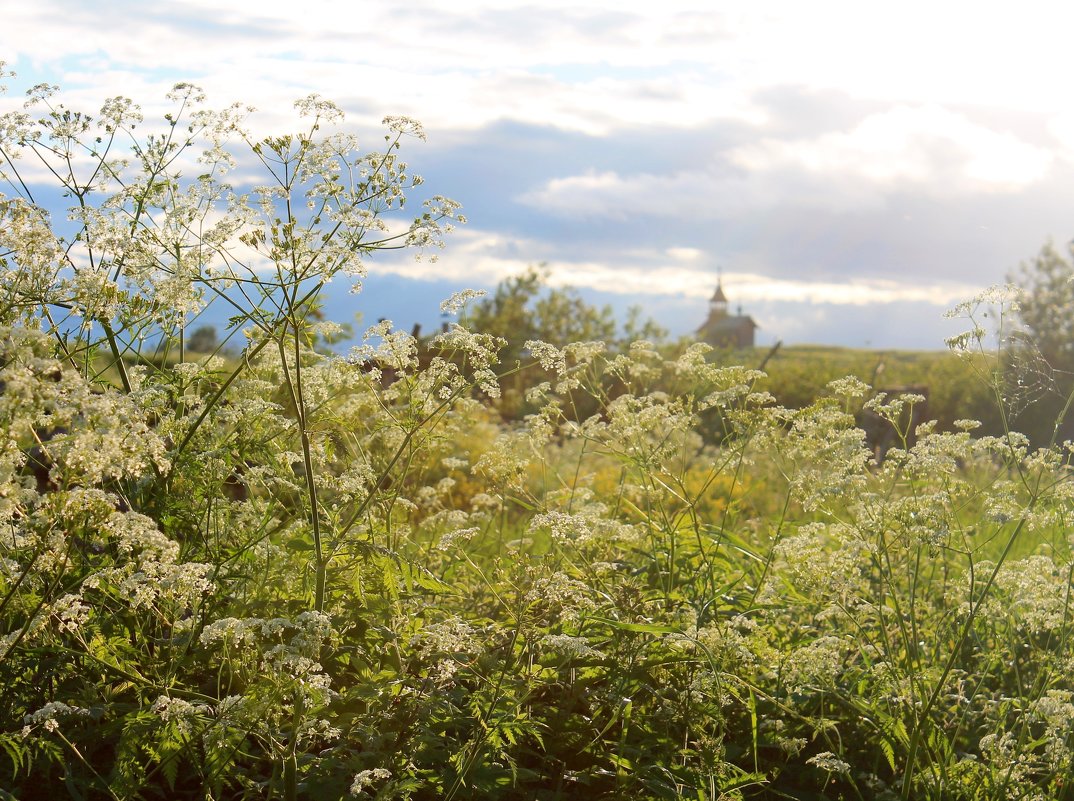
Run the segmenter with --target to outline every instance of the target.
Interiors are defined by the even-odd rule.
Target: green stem
[[[102,326],[105,332],[108,343],[125,392],[129,394],[132,390],[132,385],[120,352],[115,334],[110,324],[106,322],[102,322]]]
[[[286,364],[286,354],[282,339],[278,344],[284,377],[294,406],[301,442],[306,485],[310,507],[310,516],[315,556],[315,579],[314,610],[321,613],[324,609],[327,566],[325,558],[320,528],[320,512],[316,488],[311,447],[307,424],[307,411],[302,390],[300,336],[299,329],[296,321],[292,321],[294,340],[295,375],[293,380]]]
[[[179,456],[187,446],[194,435],[231,385],[238,377],[246,365],[241,362],[232,372],[205,406],[200,415],[188,431],[176,449],[174,455]],[[269,337],[265,337],[252,351],[245,355],[243,362],[248,362],[259,354],[273,340]]]
[[[112,799],[116,801],[122,801],[119,797],[111,788],[110,783],[101,776],[85,758],[76,746],[65,737],[61,732],[57,731],[56,734],[61,741],[66,745],[77,758],[89,771]]]
[[[901,797],[906,801],[910,798],[911,783],[918,750],[921,744],[922,730],[929,716],[942,694],[946,680],[953,669],[969,636],[973,624],[997,577],[1026,521],[1025,514],[1013,531],[989,576],[976,603],[971,602],[970,608],[958,638],[925,706],[918,717],[911,735],[906,766],[901,789]],[[1034,495],[1027,507],[1027,513],[1032,510],[1036,500]]]

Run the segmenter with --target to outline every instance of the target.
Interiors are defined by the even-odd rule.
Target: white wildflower
[[[585,638],[563,634],[548,634],[541,639],[541,644],[550,650],[554,651],[571,658],[602,658],[603,654],[591,646]]]
[[[32,726],[40,725],[48,731],[53,733],[59,729],[59,719],[66,718],[88,717],[91,713],[88,709],[59,702],[51,702],[36,711],[24,716],[24,722]]]
[[[483,290],[477,290],[467,289],[455,293],[441,303],[440,308],[441,313],[446,314],[456,314],[471,300],[485,296],[487,292]]]
[[[829,773],[849,775],[851,766],[831,752],[822,752],[807,760],[805,762]]]
[[[386,781],[391,778],[392,774],[389,770],[382,768],[369,769],[364,770],[356,774],[350,787],[350,794],[353,796],[361,795],[376,782]]]
[[[449,550],[457,544],[468,542],[481,531],[478,527],[470,527],[451,530],[442,534],[436,546],[438,550],[445,551]]]

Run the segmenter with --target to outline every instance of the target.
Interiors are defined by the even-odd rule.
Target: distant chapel
[[[754,334],[758,326],[751,317],[742,314],[741,305],[733,316],[728,310],[728,300],[722,288],[722,282],[719,278],[716,289],[710,301],[709,315],[706,321],[696,332],[699,340],[719,348],[746,348],[754,346]]]

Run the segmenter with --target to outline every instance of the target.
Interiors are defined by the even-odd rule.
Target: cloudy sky
[[[1074,237],[1074,95],[1069,88],[1069,43],[1074,7],[1050,2],[995,3],[909,0],[896,4],[784,0],[630,2],[626,0],[508,0],[246,3],[40,0],[8,6],[0,36],[0,58],[16,71],[7,103],[35,82],[58,83],[68,106],[92,108],[111,95],[129,95],[150,111],[175,81],[194,81],[220,107],[238,99],[261,110],[252,123],[272,128],[290,117],[292,101],[315,91],[346,109],[349,128],[375,144],[384,114],[412,115],[424,122],[430,141],[409,148],[406,157],[432,188],[461,202],[469,219],[434,265],[397,257],[376,261],[362,296],[337,299],[336,308],[435,325],[439,300],[461,287],[488,287],[531,263],[548,262],[554,282],[576,286],[588,299],[622,310],[636,303],[679,336],[701,324],[720,268],[727,295],[760,323],[758,341],[936,349],[960,326],[942,318],[945,308],[1006,277],[1050,239],[1061,245]]]

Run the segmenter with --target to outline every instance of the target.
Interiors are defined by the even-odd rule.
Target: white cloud
[[[691,247],[671,247],[666,249],[666,255],[678,262],[694,263],[704,259],[706,254],[702,250]]]
[[[1068,78],[1055,59],[1069,48],[1069,33],[1074,24],[1074,6],[1046,0],[1027,0],[1018,5],[972,2],[968,0],[907,0],[898,4],[861,3],[856,0],[819,0],[811,4],[784,0],[756,0],[728,16],[726,29],[730,37],[722,53],[738,79],[760,85],[790,82],[813,88],[837,88],[853,96],[897,103],[965,103],[989,107],[1050,112],[1069,103]]]
[[[707,195],[715,202],[713,181],[700,173],[677,173],[669,175],[641,174],[623,176],[613,171],[589,171],[584,174],[551,179],[542,186],[519,196],[516,201],[554,215],[580,219],[601,218],[620,220],[642,216],[663,217],[679,217],[698,209],[698,205]]]
[[[354,98],[356,107],[396,105],[436,126],[472,128],[500,115],[601,134],[614,125],[661,121],[682,126],[725,117],[763,121],[749,98],[765,87],[788,84],[896,103],[974,104],[1051,113],[1070,106],[1066,74],[1055,66],[1055,54],[1065,52],[1074,9],[1043,0],[1027,0],[1014,12],[1007,5],[913,0],[891,7],[845,0],[822,0],[809,4],[787,0],[764,0],[722,8],[704,0],[678,0],[673,4],[621,4],[610,0],[519,2],[515,0],[475,0],[454,6],[422,0],[400,5],[309,0],[300,6],[280,0],[226,7],[215,0],[176,0],[163,9],[121,0],[103,6],[63,0],[45,0],[8,9],[0,55],[59,75],[65,84],[82,79],[113,93],[175,78],[193,78],[206,85],[220,101],[240,99],[268,108],[313,89],[335,98]]]
[[[879,208],[885,201],[879,187],[864,184],[845,174],[821,173],[814,175],[788,174],[786,167],[797,167],[791,162],[737,170],[733,175],[699,167],[689,171],[660,174],[644,173],[624,175],[614,171],[588,171],[582,174],[550,179],[540,186],[515,197],[516,201],[550,215],[580,220],[599,219],[618,221],[656,219],[730,220],[744,222],[754,219],[757,213],[780,206],[807,207],[835,213],[858,213]]]
[[[816,282],[792,280],[776,280],[760,275],[729,275],[725,283],[736,299],[748,302],[767,301],[793,301],[806,303],[861,306],[901,302],[915,302],[941,307],[950,306],[980,292],[980,286],[950,282],[923,283],[919,282],[901,282],[879,279],[838,282]]]
[[[778,205],[805,206],[839,213],[858,212],[883,206],[885,192],[909,186],[927,194],[949,197],[967,193],[1020,191],[1047,176],[1054,154],[1005,132],[996,132],[939,106],[898,107],[868,116],[849,131],[826,133],[812,139],[766,139],[732,149],[726,158],[739,169],[733,173],[700,163],[691,170],[664,174],[642,172],[624,175],[609,169],[553,178],[515,199],[551,215],[574,218],[622,220],[647,217],[667,218],[716,216],[735,220]]]
[[[503,118],[602,135],[618,125],[637,125],[659,120],[671,125],[693,125],[720,117],[758,118],[742,87],[710,81],[706,68],[708,40],[683,42],[682,28],[705,29],[687,3],[674,13],[619,9],[606,3],[547,3],[528,5],[484,1],[449,10],[432,3],[344,6],[324,0],[305,3],[300,11],[293,3],[262,3],[255,13],[223,12],[217,3],[192,0],[170,4],[166,13],[147,12],[143,5],[103,20],[97,10],[53,0],[5,20],[8,45],[0,50],[0,58],[20,57],[56,72],[62,85],[90,85],[98,96],[139,93],[140,101],[160,95],[171,79],[190,79],[207,89],[218,103],[239,99],[263,108],[278,108],[313,89],[377,120],[386,112],[419,116],[431,128],[472,129]],[[709,28],[719,28],[718,17],[708,15]]]
[[[828,133],[811,140],[784,141],[769,139],[736,149],[730,156],[742,168],[754,172],[799,168],[818,174],[856,177],[881,184],[915,184],[943,194],[982,190],[1003,191],[1018,190],[1043,178],[1051,164],[1053,156],[1048,151],[1021,141],[1009,133],[999,133],[971,122],[964,117],[937,106],[899,107],[869,116],[849,132]]]
[[[378,257],[368,264],[372,274],[395,274],[411,278],[448,280],[470,288],[492,285],[540,261],[548,260],[550,284],[622,295],[684,297],[707,301],[712,293],[716,278],[713,267],[703,264],[706,255],[692,247],[628,251],[623,258],[600,261],[590,259],[573,261],[557,258],[548,244],[521,238],[512,238],[486,231],[469,229],[456,231],[436,261]],[[783,302],[861,306],[880,303],[916,302],[944,308],[978,293],[980,287],[963,283],[936,281],[931,283],[884,280],[851,280],[840,282],[776,279],[757,273],[727,272],[722,276],[724,285],[733,303]]]
[[[478,288],[482,285],[493,285],[510,276],[522,272],[530,265],[539,262],[548,251],[547,245],[519,238],[511,238],[488,231],[481,231],[469,226],[452,232],[444,250],[429,251],[419,260],[409,253],[394,254],[383,252],[377,254],[366,263],[370,274],[390,274],[426,280],[448,280],[466,288]],[[527,254],[522,258],[519,253]]]

